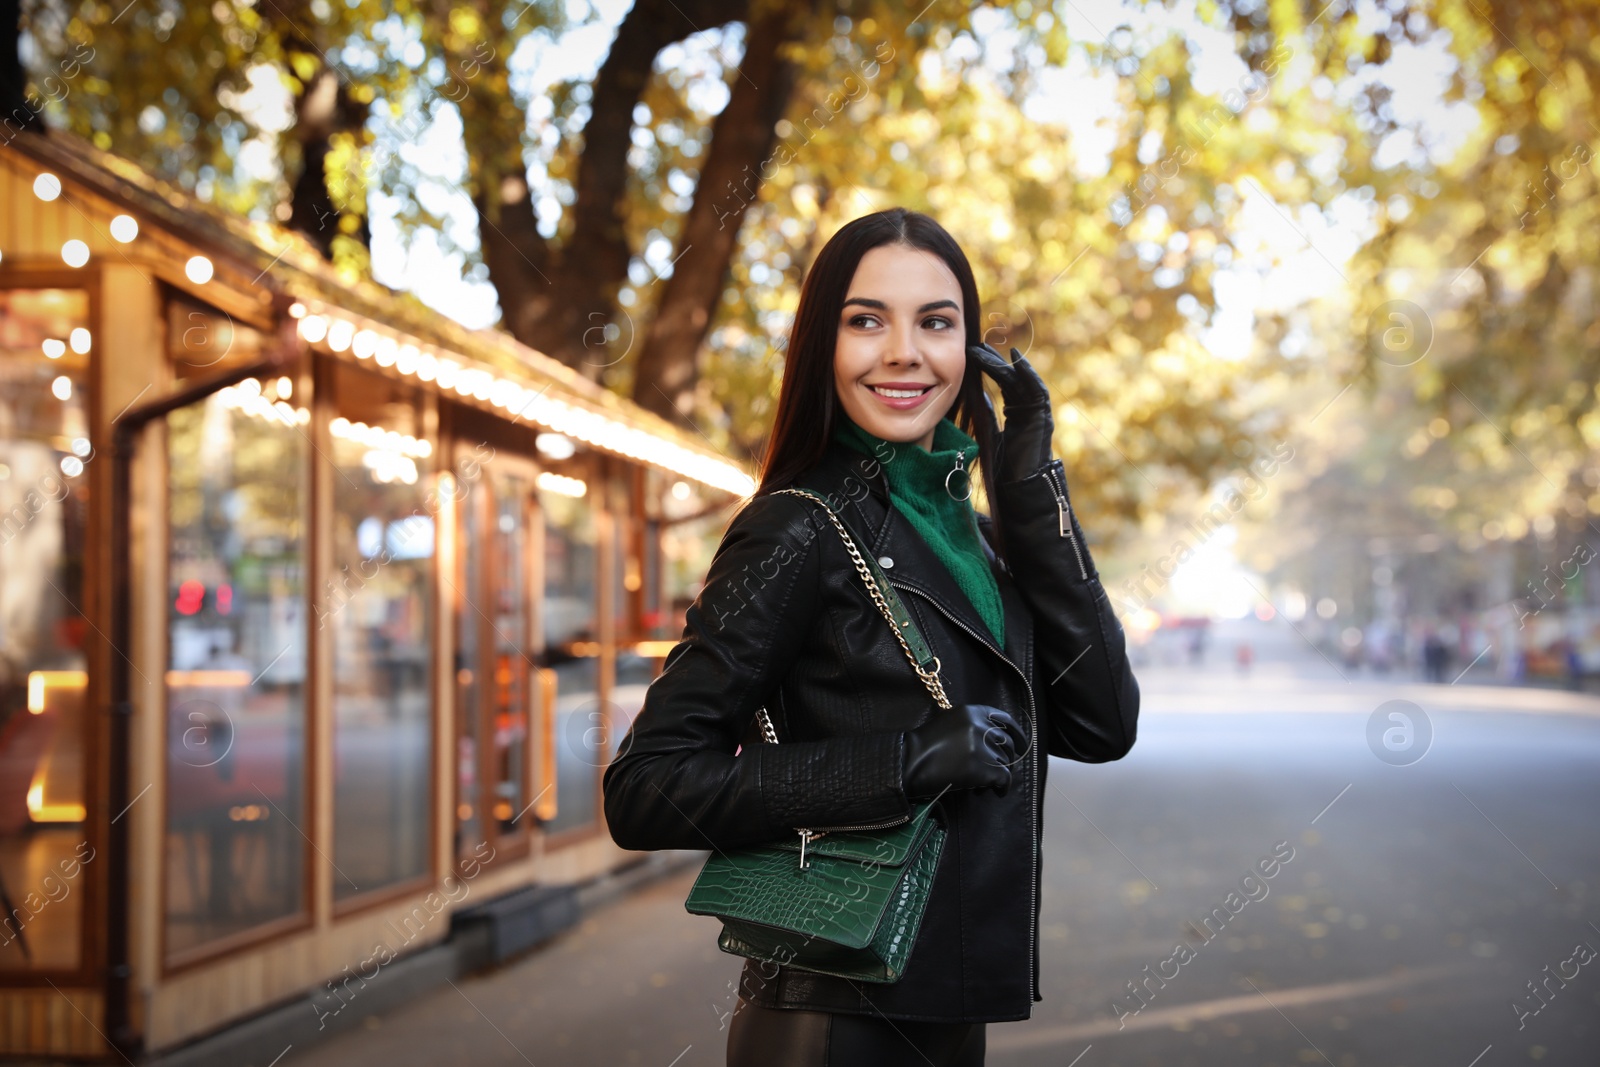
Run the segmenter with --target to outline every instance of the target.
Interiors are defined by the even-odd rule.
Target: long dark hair
[[[944,261],[958,281],[962,296],[966,348],[980,343],[983,337],[980,303],[972,270],[963,251],[946,229],[928,215],[898,207],[856,218],[845,225],[827,241],[803,281],[798,305],[787,342],[785,365],[774,423],[763,458],[756,497],[786,487],[822,458],[832,437],[838,403],[834,383],[834,364],[839,315],[849,286],[864,255],[871,249],[893,243],[931,253]],[[999,429],[994,410],[984,390],[985,374],[969,355],[960,389],[947,417],[978,442],[982,483],[991,501],[990,510],[998,547],[1000,526],[992,501],[994,460],[999,448]]]

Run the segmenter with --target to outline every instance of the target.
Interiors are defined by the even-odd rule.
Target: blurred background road
[[[1234,662],[1144,667],[1141,738],[1126,760],[1096,767],[1053,760],[1047,809],[1042,926],[1043,996],[1029,1022],[991,1026],[989,1064],[1094,1067],[1330,1064],[1340,1067],[1490,1066],[1530,1062],[1588,1067],[1600,1062],[1600,959],[1585,965],[1576,945],[1600,946],[1591,892],[1600,880],[1600,699],[1582,693],[1365,675],[1286,648],[1285,658],[1240,671]],[[682,911],[693,868],[603,910],[528,959],[442,990],[284,1064],[640,1064],[659,1067],[721,1064],[739,960],[715,949],[716,923]],[[1382,719],[1394,749],[1367,741],[1373,712],[1393,700],[1410,721]],[[1284,860],[1272,878],[1240,883],[1275,847]],[[1283,630],[1250,621],[1233,633],[1270,645]],[[1236,892],[1226,925],[1213,918],[1208,941],[1196,929]],[[1173,978],[1148,981],[1142,1001],[1128,989],[1150,969]]]

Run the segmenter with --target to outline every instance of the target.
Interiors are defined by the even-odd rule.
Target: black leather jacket
[[[795,483],[825,496],[857,539],[865,537],[941,662],[942,681],[953,704],[982,703],[1011,710],[1029,733],[1029,749],[1006,796],[973,792],[948,793],[941,804],[949,833],[926,913],[903,978],[894,984],[866,984],[749,960],[740,993],[759,1004],[923,1020],[982,1022],[1026,1019],[1037,999],[1041,821],[1048,754],[1091,763],[1120,759],[1134,744],[1140,693],[1126,656],[1124,638],[1073,516],[1059,459],[992,494],[1008,549],[1009,572],[993,556],[993,524],[981,513],[978,521],[1004,603],[1006,644],[1002,650],[939,558],[894,507],[879,462],[834,441],[823,459]],[[866,590],[826,513],[811,499],[785,494],[756,496],[734,516],[710,566],[704,587],[686,615],[686,627],[604,777],[605,814],[614,841],[626,849],[726,849],[791,837],[794,829],[874,824],[909,812],[902,786],[903,735],[938,710]],[[754,713],[766,705],[781,743],[762,744]]]

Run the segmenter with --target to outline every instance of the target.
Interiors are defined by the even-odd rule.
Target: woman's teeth
[[[883,396],[893,398],[913,398],[921,395],[927,389],[895,389],[880,387],[871,387],[878,393]]]

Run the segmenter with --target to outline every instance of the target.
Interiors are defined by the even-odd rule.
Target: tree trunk
[[[329,175],[326,164],[333,136],[343,133],[361,136],[368,108],[351,98],[348,85],[338,73],[322,63],[321,55],[309,42],[295,41],[288,45],[314,57],[320,68],[295,100],[296,120],[292,131],[301,148],[302,165],[292,187],[288,225],[308,237],[326,257],[331,258],[334,238],[344,231],[340,219],[352,216],[358,223],[347,233],[368,248],[371,244],[364,187],[347,187],[344,173]]]
[[[30,103],[27,92],[27,74],[21,63],[19,46],[23,27],[20,0],[0,0],[0,24],[14,30],[17,35],[9,46],[0,46],[0,125],[4,131],[4,141],[8,141],[20,130],[42,131],[44,127],[39,111],[44,103],[37,97]]]
[[[679,424],[687,423],[699,377],[699,352],[716,311],[746,208],[756,198],[776,137],[776,125],[792,97],[797,74],[793,64],[779,55],[784,45],[796,39],[815,4],[805,3],[766,9],[748,25],[744,58],[732,82],[730,100],[714,122],[713,138],[680,239],[681,250],[666,284],[636,367],[633,401]]]
[[[505,178],[480,181],[476,196],[485,261],[504,313],[504,325],[513,336],[593,378],[616,357],[605,351],[603,327],[612,315],[615,294],[625,281],[632,253],[626,238],[624,214],[634,109],[642,97],[659,50],[705,28],[737,20],[744,14],[748,0],[639,0],[626,16],[592,85],[591,114],[583,130],[584,148],[578,164],[571,226],[560,248],[553,248],[537,230],[538,219],[520,168]],[[505,145],[468,145],[469,157],[476,162],[503,156]]]
[[[519,174],[504,177],[495,191],[479,190],[473,200],[479,214],[479,230],[483,259],[503,312],[503,326],[514,338],[560,359],[562,354],[552,350],[540,332],[540,324],[552,316],[556,290],[549,277],[553,272],[550,243],[537,231],[537,220],[526,179]]]

